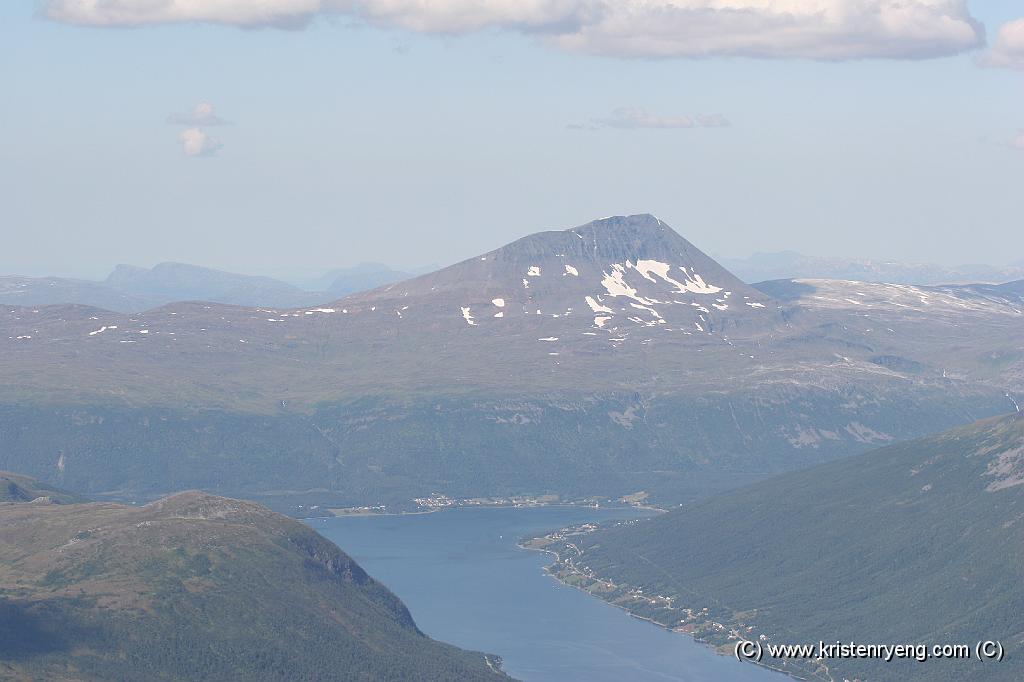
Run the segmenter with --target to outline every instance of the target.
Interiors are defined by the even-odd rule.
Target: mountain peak
[[[148,269],[137,266],[126,264],[117,264],[105,280],[106,283],[115,286],[132,281],[145,274]]]
[[[680,258],[702,264],[714,263],[712,259],[698,249],[658,218],[650,214],[636,214],[625,216],[612,216],[595,220],[566,230],[546,231],[529,235],[467,262],[492,258],[496,261],[524,258],[572,258],[597,264],[654,259],[671,262]],[[715,264],[716,270],[723,271],[721,267]]]
[[[543,318],[549,320],[544,338],[561,339],[568,334],[609,335],[620,341],[630,328],[654,328],[685,335],[708,333],[741,324],[752,329],[774,324],[771,299],[746,285],[653,214],[605,217],[570,229],[536,233],[443,270],[355,297],[352,304],[400,299],[399,311],[404,315],[418,303],[453,311],[452,323],[509,332],[526,323],[531,334]]]
[[[567,231],[585,229],[591,227],[597,229],[651,229],[664,230],[668,227],[657,217],[649,213],[620,215],[609,216],[594,220],[581,227],[571,228]]]

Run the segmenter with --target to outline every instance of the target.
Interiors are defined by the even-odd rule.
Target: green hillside
[[[934,437],[892,446],[783,476],[691,505],[654,519],[559,540],[548,546],[562,556],[556,569],[565,580],[576,582],[634,611],[728,649],[739,632],[745,638],[792,644],[827,642],[957,644],[999,639],[1007,649],[1004,662],[956,661],[901,662],[830,661],[828,673],[812,662],[789,670],[818,679],[923,680],[1024,680],[1024,418],[1020,414],[981,422]]]
[[[139,508],[108,504],[0,504],[0,679],[241,681],[300,680],[476,680],[509,679],[497,671],[498,660],[440,643],[421,634],[402,602],[335,546],[301,524],[254,504],[196,493],[183,493]]]

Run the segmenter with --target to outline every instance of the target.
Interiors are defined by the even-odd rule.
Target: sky
[[[102,277],[115,265],[181,261],[247,273],[297,277],[370,260],[404,268],[456,262],[537,231],[572,227],[606,215],[651,212],[706,252],[733,257],[780,250],[946,264],[1024,262],[1024,20],[1024,4],[1008,0],[528,0],[20,0],[0,4],[0,274]]]

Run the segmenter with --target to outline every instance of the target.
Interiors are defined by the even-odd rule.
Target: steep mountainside
[[[551,548],[560,553],[562,575],[665,625],[683,628],[712,643],[726,645],[741,634],[744,639],[791,644],[826,642],[957,644],[997,639],[1005,648],[1004,662],[958,661],[824,661],[828,674],[813,660],[789,664],[789,670],[818,679],[919,680],[1020,680],[1024,671],[1024,414],[991,419],[936,436],[893,446],[785,475],[688,506],[657,518],[564,539]]]
[[[744,284],[654,216],[640,215],[599,220],[570,230],[540,233],[436,272],[312,308],[255,308],[181,303],[130,316],[78,306],[0,309],[0,464],[79,490],[140,500],[188,486],[269,500],[319,496],[332,504],[401,503],[436,492],[461,497],[525,494],[618,495],[644,490],[667,503],[678,501],[684,489],[710,490],[710,482],[766,474],[941,430],[1006,410],[1024,380],[1016,370],[1024,349],[1019,305],[1005,301],[968,310],[910,309],[895,301],[876,307],[827,308],[795,294],[780,300]]]
[[[196,493],[184,493],[136,508],[110,504],[0,504],[0,678],[20,680],[328,680],[508,680],[497,671],[497,660],[431,640],[421,633],[402,603],[335,546],[305,526],[253,504]]]

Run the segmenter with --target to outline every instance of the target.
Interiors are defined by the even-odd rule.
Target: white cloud
[[[133,26],[172,23],[216,23],[246,27],[271,26],[284,27],[300,27],[328,8],[323,0],[43,0],[44,14],[51,19],[66,23],[95,26]]]
[[[1002,25],[998,30],[993,47],[981,59],[981,63],[986,66],[1019,69],[1024,70],[1024,17]]]
[[[1015,137],[1011,139],[1009,143],[1011,147],[1019,150],[1024,151],[1024,129],[1018,131],[1018,133]]]
[[[55,21],[95,26],[122,26],[190,22],[216,23],[247,27],[267,26],[297,28],[325,15],[343,15],[374,26],[425,33],[460,34],[494,28],[529,33],[564,50],[627,57],[703,57],[723,55],[832,60],[867,58],[924,58],[953,54],[974,48],[984,43],[984,30],[968,11],[965,0],[259,0],[44,0],[44,14]]]
[[[804,58],[826,60],[866,58],[923,58],[951,54],[976,47],[983,42],[984,30],[970,15],[963,0],[654,0],[650,2],[629,0],[597,21],[569,34],[554,36],[555,43],[566,49],[591,53],[641,57],[706,57],[724,55],[770,58]]]
[[[229,123],[222,119],[216,114],[212,105],[204,102],[196,105],[191,112],[186,114],[180,113],[170,114],[167,119],[168,124],[173,124],[191,126],[213,126],[226,125]]]
[[[215,155],[223,146],[220,141],[207,135],[205,132],[197,128],[189,128],[180,132],[179,139],[182,145],[182,149],[185,155],[191,157],[206,157]]]
[[[624,129],[652,128],[657,129],[685,129],[701,127],[725,127],[730,125],[727,119],[720,114],[691,116],[685,115],[661,116],[652,114],[641,108],[621,108],[613,111],[609,117],[600,119],[592,119],[591,126],[569,126],[581,129],[603,127],[610,127]]]

